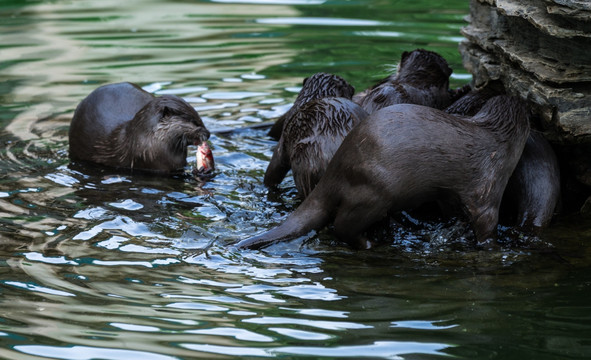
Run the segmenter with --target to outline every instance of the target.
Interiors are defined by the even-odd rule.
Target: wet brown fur
[[[351,99],[355,90],[346,80],[336,75],[324,73],[317,73],[303,80],[302,88],[293,105],[286,113],[279,118],[269,131],[268,135],[278,141],[281,136],[285,121],[295,115],[303,105],[312,100],[328,97],[342,97],[347,99]]]
[[[264,185],[271,187],[278,185],[284,178],[287,172],[291,169],[299,196],[305,198],[314,188],[327,168],[329,162],[346,136],[356,124],[360,123],[368,114],[358,105],[347,99],[331,97],[313,100],[302,106],[298,112],[286,120],[281,136],[265,174]]]
[[[70,156],[72,160],[90,162],[118,168],[123,168],[162,173],[174,173],[182,170],[186,164],[188,145],[201,143],[209,138],[209,133],[195,109],[179,97],[168,95],[155,97],[132,83],[120,83],[103,86],[95,90],[79,104],[74,114],[69,131],[70,147]]]
[[[529,135],[522,154],[508,182],[501,205],[501,216],[510,224],[530,233],[538,234],[550,224],[560,202],[561,193],[560,188],[560,170],[556,155],[550,144],[540,132],[532,130]],[[445,110],[447,113],[471,116],[478,112],[489,99],[498,94],[500,90],[491,87],[472,91],[456,101]]]
[[[373,112],[385,107],[402,103],[423,105],[439,109],[443,109],[449,105],[455,95],[449,88],[449,77],[452,72],[445,59],[435,52],[422,49],[418,49],[411,52],[403,52],[398,71],[384,79],[377,84],[354,97],[353,101],[359,104],[369,113]]]
[[[455,199],[465,210],[473,226],[477,242],[483,245],[494,243],[500,203],[507,182],[519,159],[529,133],[529,113],[524,103],[515,98],[500,96],[492,99],[472,118],[460,117],[424,106],[405,104],[391,106],[373,113],[351,131],[335,154],[322,178],[313,191],[281,225],[262,234],[244,240],[236,245],[240,248],[258,248],[280,241],[292,239],[323,227],[333,222],[336,237],[355,247],[368,247],[363,232],[390,212],[411,208],[430,201]]]

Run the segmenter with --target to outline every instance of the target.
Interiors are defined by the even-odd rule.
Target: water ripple
[[[66,347],[43,345],[18,345],[13,348],[19,352],[26,354],[44,357],[48,357],[58,359],[81,360],[88,360],[100,358],[103,359],[122,360],[133,359],[133,358],[149,360],[179,360],[178,357],[157,354],[152,352],[129,350],[124,349],[106,348],[83,346],[74,346]]]
[[[296,17],[292,18],[288,17],[285,18],[278,17],[274,18],[262,18],[256,20],[256,23],[278,25],[309,25],[332,26],[383,26],[389,24],[386,22],[372,20],[358,19],[334,18],[326,18],[318,17],[314,18],[308,17]]]
[[[265,5],[318,5],[322,4],[326,2],[326,0],[212,0],[210,1],[219,3],[240,4]]]
[[[204,344],[194,344],[186,343],[180,345],[186,348],[197,351],[209,353],[236,356],[246,356],[269,357],[302,355],[303,356],[342,358],[372,358],[399,359],[408,354],[445,355],[442,350],[448,349],[451,345],[435,343],[403,342],[381,341],[369,345],[326,347],[308,347],[304,346],[298,347],[286,347],[264,348],[240,347],[220,346]]]
[[[328,340],[334,337],[333,336],[326,334],[316,332],[286,328],[273,327],[269,327],[268,330],[273,331],[283,336],[299,340],[312,341],[319,341]]]
[[[39,285],[30,283],[26,283],[14,281],[4,281],[1,283],[8,285],[27,290],[33,292],[43,293],[53,295],[73,297],[77,295],[72,293],[54,289]]]
[[[254,97],[262,97],[270,95],[269,93],[259,92],[250,92],[245,91],[241,92],[210,92],[202,95],[203,98],[211,100],[242,100]],[[203,109],[202,107],[199,109]]]
[[[190,330],[186,331],[186,333],[202,335],[212,335],[236,338],[234,339],[238,340],[257,342],[271,342],[275,340],[271,337],[261,335],[254,332],[243,329],[224,327],[218,328],[202,329]]]
[[[581,247],[588,231],[586,222],[569,222],[551,233],[568,251],[521,249],[490,254],[473,250],[461,240],[465,225],[429,223],[422,230],[405,214],[389,231],[389,240],[369,251],[354,251],[336,242],[328,230],[259,251],[239,251],[231,247],[237,241],[277,225],[299,205],[290,174],[276,192],[267,190],[262,179],[276,142],[250,125],[269,125],[291,107],[305,77],[320,71],[342,75],[360,91],[384,76],[404,52],[420,46],[439,52],[451,62],[453,87],[471,80],[456,49],[463,18],[468,12],[467,2],[425,0],[409,2],[296,0],[131,1],[23,1],[0,7],[3,53],[0,131],[0,358],[108,359],[277,358],[406,358],[473,357],[526,358],[532,354],[550,358],[587,358],[590,351],[584,336],[589,294],[588,252]],[[216,176],[204,183],[190,177],[196,149],[190,146],[186,176],[154,177],[68,162],[68,124],[79,101],[101,84],[131,80],[153,94],[178,94],[196,108],[212,135],[210,139],[217,165]]]
[[[352,322],[340,321],[317,320],[281,317],[261,317],[259,318],[244,319],[243,321],[247,323],[271,325],[297,325],[327,330],[338,331],[344,331],[354,329],[367,329],[374,328],[371,326]]]

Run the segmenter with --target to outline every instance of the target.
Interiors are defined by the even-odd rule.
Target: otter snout
[[[198,145],[203,143],[207,141],[210,137],[210,131],[203,126],[200,126],[198,132],[197,140],[194,145]]]

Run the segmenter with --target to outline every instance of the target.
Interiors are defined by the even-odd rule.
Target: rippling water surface
[[[286,179],[278,193],[269,193],[261,183],[274,143],[263,130],[243,129],[251,125],[270,123],[289,108],[305,77],[322,70],[344,76],[360,91],[390,72],[403,51],[421,47],[440,52],[453,67],[452,87],[470,81],[456,48],[468,9],[467,1],[347,1],[343,0],[91,1],[50,1],[5,1],[0,4],[0,333],[0,359],[102,359],[285,358],[336,359],[341,358],[428,359],[451,358],[478,359],[584,359],[591,356],[591,275],[588,222],[563,217],[539,239],[524,238],[498,252],[477,252],[463,240],[463,223],[450,222],[419,224],[407,213],[394,220],[384,243],[369,251],[354,251],[334,241],[328,232],[270,247],[263,251],[236,251],[230,244],[275,225],[297,206],[292,178]],[[69,165],[67,153],[67,129],[77,103],[99,85],[130,80],[157,94],[177,93],[197,108],[210,131],[232,130],[211,136],[218,174],[205,184],[189,178],[158,178]],[[188,173],[195,160],[193,147],[190,152]]]

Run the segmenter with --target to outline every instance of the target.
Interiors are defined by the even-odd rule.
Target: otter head
[[[269,135],[276,139],[280,138],[285,121],[295,115],[300,109],[303,106],[310,101],[327,97],[342,97],[347,99],[351,99],[355,91],[354,87],[342,78],[336,75],[324,73],[317,73],[303,80],[302,88],[292,107],[284,114],[280,117],[270,130]]]
[[[303,80],[302,88],[292,107],[288,113],[290,117],[304,105],[313,100],[328,97],[341,97],[351,99],[355,91],[354,87],[342,78],[336,75],[324,73],[317,73],[309,77],[308,77]]]
[[[312,100],[327,97],[341,97],[351,99],[355,91],[354,87],[342,78],[336,75],[324,73],[317,73],[309,77],[308,77],[303,80],[302,88],[295,102],[294,107],[299,104],[299,107]]]
[[[402,55],[400,64],[399,64],[397,77],[402,81],[412,84],[418,87],[425,87],[437,86],[447,89],[449,86],[449,80],[452,70],[445,59],[438,54],[434,52],[422,49],[418,49],[410,52],[405,51]]]
[[[155,98],[142,108],[129,123],[125,131],[125,137],[128,141],[127,152],[131,160],[130,167],[139,169],[169,173],[179,171],[186,165],[187,149],[188,145],[200,145],[210,137],[210,133],[205,127],[199,115],[195,109],[179,97],[169,95]]]

